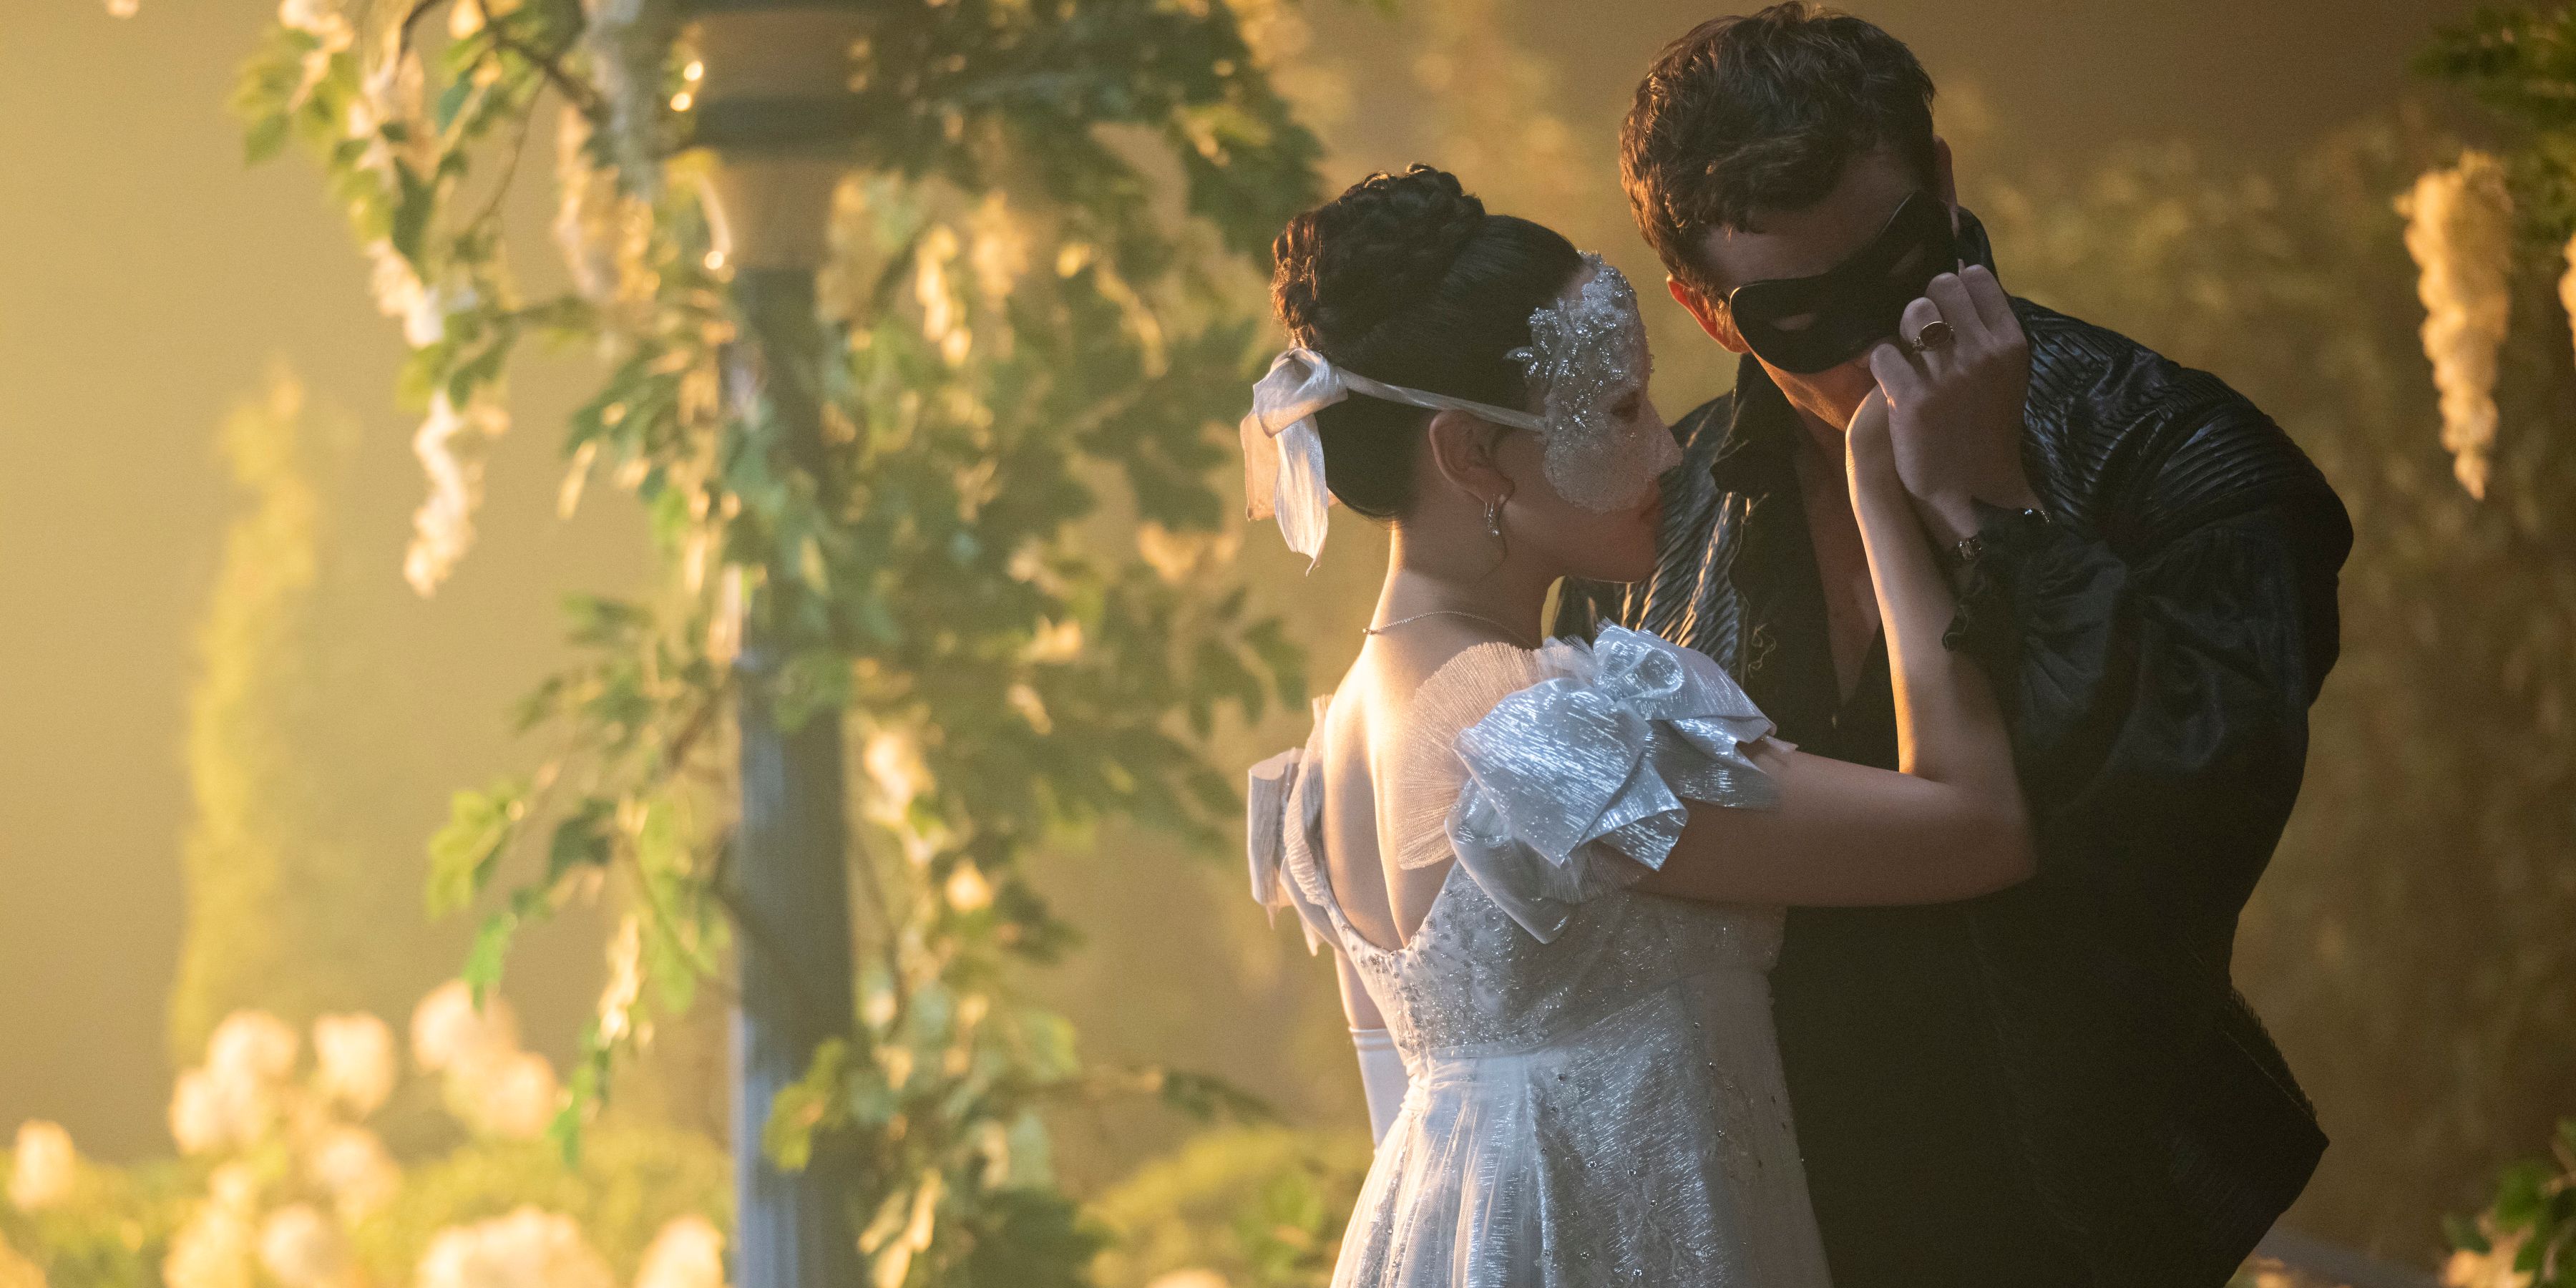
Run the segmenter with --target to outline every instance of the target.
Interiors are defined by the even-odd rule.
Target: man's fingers
[[[1958,274],[1943,273],[1932,278],[1926,288],[1926,295],[1938,310],[1938,316],[1953,328],[1957,341],[1979,350],[1986,347],[1989,328],[1967,287]]]
[[[1911,360],[1928,374],[1936,375],[1946,370],[1952,355],[1946,351],[1958,345],[1964,337],[1957,323],[1948,321],[1943,308],[1930,298],[1916,298],[1901,313],[1896,332],[1898,346],[1911,356]],[[1934,322],[1946,322],[1954,332],[1948,340],[1930,347],[1918,347],[1915,340]]]
[[[2007,343],[2021,343],[2023,338],[2017,317],[2012,309],[2010,300],[1991,271],[1981,265],[1970,265],[1958,275],[1979,316],[1992,336]]]
[[[1921,392],[1926,386],[1927,378],[1917,359],[1909,355],[1892,341],[1881,341],[1869,352],[1869,368],[1890,403],[1904,403]]]

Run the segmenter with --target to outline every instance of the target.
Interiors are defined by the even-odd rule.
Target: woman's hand
[[[1873,503],[1904,495],[1893,437],[1890,408],[1884,391],[1875,389],[1861,402],[1843,436],[1846,449],[1845,471],[1855,515],[1868,514]]]
[[[2031,368],[2027,341],[2007,297],[1989,270],[1974,265],[1959,274],[1941,274],[1904,312],[1898,328],[1899,341],[1880,344],[1870,355],[1870,367],[1887,399],[1895,468],[1939,541],[1952,543],[1976,531],[1975,502],[2016,509],[2038,505],[2022,464],[2023,415]],[[1917,348],[1912,341],[1933,327],[1934,343]]]

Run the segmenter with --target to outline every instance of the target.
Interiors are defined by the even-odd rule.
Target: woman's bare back
[[[1348,919],[1369,941],[1392,950],[1410,942],[1447,879],[1449,862],[1406,869],[1389,859],[1400,836],[1397,820],[1408,816],[1396,770],[1412,700],[1427,679],[1464,650],[1493,640],[1470,622],[1454,624],[1426,620],[1370,639],[1346,673],[1325,714],[1323,831],[1327,872]]]

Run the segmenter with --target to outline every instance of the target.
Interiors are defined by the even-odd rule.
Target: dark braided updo
[[[1491,214],[1448,173],[1418,164],[1401,175],[1375,174],[1292,221],[1275,242],[1274,305],[1293,342],[1318,352],[1338,366],[1382,382],[1507,407],[1529,405],[1521,367],[1505,355],[1530,342],[1529,317],[1561,293],[1584,264],[1565,237],[1525,219]],[[1318,414],[1329,489],[1344,505],[1373,518],[1391,521],[1412,508],[1415,448],[1432,412],[1356,395]]]

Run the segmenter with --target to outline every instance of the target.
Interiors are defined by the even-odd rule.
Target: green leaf
[[[429,841],[430,868],[427,899],[430,915],[441,918],[470,904],[483,890],[524,815],[526,787],[520,780],[504,778],[483,791],[464,790],[453,794],[449,820]]]
[[[284,147],[290,137],[291,118],[281,112],[264,114],[253,121],[245,128],[244,149],[245,165],[257,165],[273,159]]]
[[[497,989],[502,979],[510,946],[521,921],[516,910],[504,909],[488,915],[481,924],[465,960],[461,976],[471,990],[478,1006]]]
[[[1080,1067],[1071,1022],[1051,1012],[1029,1009],[1020,1014],[1021,1058],[1031,1077],[1042,1082],[1056,1081],[1070,1076]]]
[[[585,797],[572,814],[557,823],[549,846],[546,882],[551,886],[576,869],[587,867],[604,867],[610,862],[614,851],[613,821],[617,802],[603,797]]]
[[[393,166],[398,177],[398,196],[388,237],[394,248],[418,269],[422,263],[424,238],[437,210],[440,185],[435,177],[425,181],[418,179],[407,164],[397,159]]]
[[[765,1154],[780,1172],[801,1172],[811,1162],[816,1132],[841,1125],[847,1119],[841,1087],[849,1064],[850,1048],[845,1040],[835,1038],[820,1044],[803,1077],[775,1093],[764,1128],[762,1146]]]
[[[986,1208],[971,1244],[960,1288],[1085,1288],[1092,1282],[1085,1269],[1112,1240],[1106,1230],[1083,1218],[1079,1208],[1053,1189],[1022,1185],[985,1195]]]
[[[1165,1106],[1202,1122],[1223,1118],[1241,1122],[1273,1122],[1277,1116],[1275,1109],[1259,1096],[1215,1075],[1167,1069],[1154,1071],[1149,1075],[1155,1082],[1159,1098]]]
[[[842,710],[851,699],[853,679],[849,658],[837,650],[817,649],[802,650],[789,658],[771,681],[771,715],[782,731],[793,734],[817,715]]]
[[[1293,710],[1304,708],[1308,704],[1304,674],[1306,661],[1304,649],[1288,636],[1281,619],[1266,616],[1248,626],[1243,634],[1245,643],[1270,673],[1271,681],[1282,703]]]
[[[2491,1244],[2473,1221],[2451,1214],[2445,1214],[2442,1219],[2442,1225],[2447,1243],[2453,1248],[2480,1254],[2492,1252]]]

